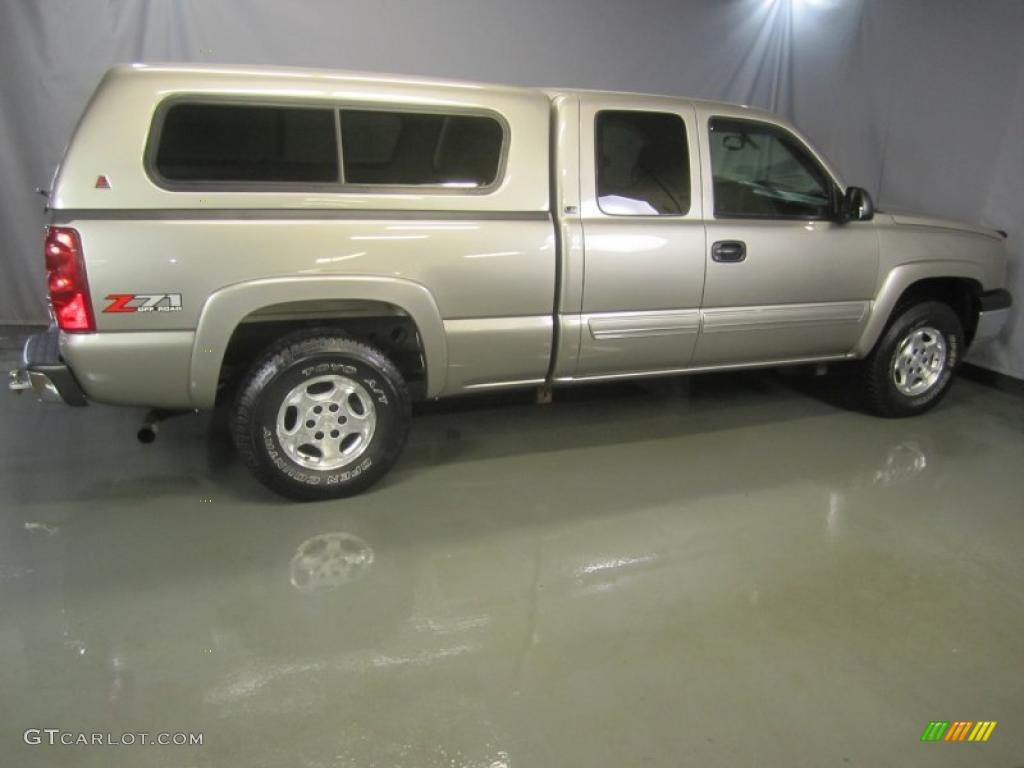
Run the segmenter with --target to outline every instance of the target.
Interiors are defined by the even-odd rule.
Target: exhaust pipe
[[[137,433],[137,438],[140,443],[145,444],[149,444],[155,441],[158,430],[158,422],[145,422]]]
[[[182,411],[158,409],[151,409],[147,414],[142,425],[139,429],[136,436],[138,441],[143,444],[149,444],[154,442],[157,436],[159,423],[171,417],[183,415],[191,411]]]

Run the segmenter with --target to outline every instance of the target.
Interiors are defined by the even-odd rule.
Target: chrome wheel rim
[[[324,471],[338,469],[358,459],[366,450],[374,434],[377,418],[373,399],[362,385],[352,379],[338,375],[323,375],[308,379],[291,390],[285,397],[278,411],[276,434],[281,447],[294,462],[306,468]]]
[[[938,381],[947,362],[947,346],[945,338],[942,333],[933,327],[926,326],[912,330],[900,342],[893,360],[892,376],[895,387],[902,394],[909,397],[914,397],[929,391]]]

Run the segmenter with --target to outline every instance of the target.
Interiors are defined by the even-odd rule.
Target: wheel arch
[[[447,347],[440,313],[431,292],[419,283],[399,278],[348,276],[289,277],[263,279],[231,285],[214,292],[205,302],[197,325],[189,372],[189,393],[192,404],[198,408],[209,408],[214,405],[227,353],[239,328],[255,319],[267,320],[275,317],[298,316],[331,318],[379,315],[380,312],[410,319],[419,338],[425,371],[425,396],[432,397],[443,391],[447,367]]]
[[[965,341],[969,344],[976,328],[978,308],[978,296],[981,292],[985,275],[979,266],[967,261],[937,261],[933,262],[917,262],[899,266],[889,272],[874,300],[868,322],[853,352],[855,357],[861,358],[869,353],[881,337],[895,311],[910,302],[929,299],[942,301],[950,305],[960,318],[966,336]]]

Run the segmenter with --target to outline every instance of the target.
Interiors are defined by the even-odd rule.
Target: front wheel
[[[285,338],[269,349],[244,377],[231,413],[233,439],[242,459],[254,476],[269,488],[286,497],[297,500],[317,500],[349,496],[367,488],[386,473],[398,458],[408,433],[411,407],[408,391],[399,371],[383,353],[371,346],[328,330],[302,332]]]
[[[871,353],[860,363],[862,395],[867,408],[877,415],[889,417],[910,416],[925,412],[936,405],[948,391],[963,350],[963,328],[958,316],[946,303],[927,301],[904,308],[893,320]]]

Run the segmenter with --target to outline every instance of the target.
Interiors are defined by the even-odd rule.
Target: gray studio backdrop
[[[911,209],[985,223],[1009,231],[1014,255],[1010,287],[1024,304],[1024,275],[1020,268],[1024,235],[1024,1],[910,0],[425,0],[307,0],[0,0],[0,323],[45,322],[41,248],[42,200],[32,189],[47,185],[76,119],[103,71],[114,62],[176,61],[302,65],[481,79],[499,82],[631,90],[722,99],[770,108],[791,117],[836,163],[848,182],[868,187],[882,207]],[[1012,332],[987,351],[974,353],[976,362],[1024,379],[1024,325],[1018,304]]]

